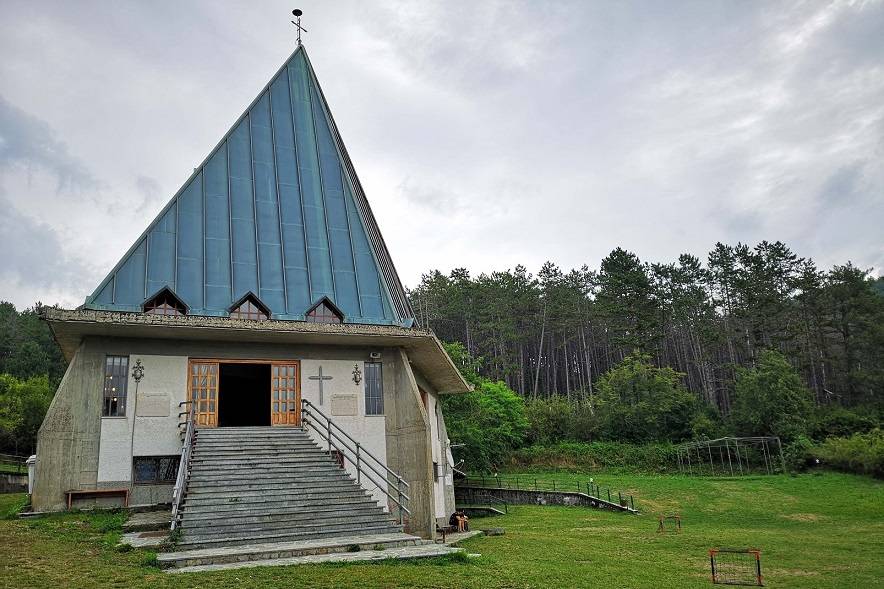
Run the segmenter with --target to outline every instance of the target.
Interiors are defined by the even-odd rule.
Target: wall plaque
[[[167,393],[147,392],[145,393],[139,393],[137,411],[136,415],[139,417],[168,417],[170,414],[170,395]]]
[[[331,406],[331,414],[335,416],[356,416],[358,413],[358,399],[356,395],[348,394],[337,394],[332,395]]]

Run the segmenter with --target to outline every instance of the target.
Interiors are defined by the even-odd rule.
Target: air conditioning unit
[[[375,360],[379,360],[381,357],[381,353],[379,352],[370,352],[370,359]]]

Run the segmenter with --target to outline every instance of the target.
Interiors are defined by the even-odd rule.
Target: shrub
[[[812,411],[812,394],[803,383],[799,375],[782,354],[771,350],[764,350],[760,354],[756,368],[738,370],[735,386],[734,402],[730,417],[734,429],[738,435],[749,436],[778,436],[787,443],[807,433],[807,417]]]
[[[794,442],[783,446],[783,456],[788,470],[794,472],[799,472],[815,464],[817,456],[817,448],[812,440],[805,436],[799,436]]]
[[[443,396],[442,401],[448,435],[452,443],[462,445],[454,449],[457,458],[464,460],[465,468],[471,471],[490,470],[504,463],[512,450],[520,446],[523,442],[528,425],[525,415],[524,400],[501,381],[493,382],[480,376],[475,372],[482,360],[471,358],[461,344],[446,344],[446,350],[460,369],[465,379],[473,385],[475,390],[471,393]]]
[[[677,441],[690,438],[692,434],[692,424],[698,407],[696,399],[684,386],[681,381],[683,375],[668,367],[660,368],[651,365],[649,356],[635,352],[601,377],[598,383],[598,415],[600,432],[605,439],[617,439],[630,442]]]
[[[811,427],[811,437],[816,440],[823,440],[829,437],[845,437],[857,433],[865,433],[881,426],[880,419],[876,411],[872,408],[846,408],[838,406],[825,406],[817,409]]]
[[[677,462],[675,446],[669,443],[647,444],[640,445],[616,442],[594,442],[590,443],[562,442],[554,445],[536,445],[516,451],[512,456],[511,465],[518,468],[552,469],[564,468],[583,471],[618,470],[626,472],[654,473],[677,472]]]
[[[835,438],[827,438],[817,449],[817,454],[823,463],[834,468],[849,472],[872,475],[878,477],[884,477],[884,432],[879,428],[867,433],[857,433],[849,437]]]

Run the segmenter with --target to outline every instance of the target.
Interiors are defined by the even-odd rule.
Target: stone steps
[[[240,509],[226,508],[222,511],[217,509],[208,509],[204,511],[188,511],[188,519],[189,525],[194,525],[200,521],[214,521],[219,513],[223,513],[225,521],[244,521],[283,518],[297,515],[301,515],[305,518],[313,518],[322,517],[327,514],[340,514],[343,508],[349,513],[384,515],[383,509],[373,502],[367,501],[361,504],[350,504],[342,503],[330,505],[326,504],[319,504],[312,506],[294,505],[287,507],[247,506]]]
[[[178,545],[182,548],[202,548],[243,545],[271,542],[282,542],[347,536],[398,533],[402,531],[401,526],[387,525],[382,524],[357,526],[344,524],[332,526],[325,526],[284,531],[256,531],[237,533],[202,535],[189,537],[185,534],[184,538]]]
[[[260,481],[271,481],[286,482],[294,485],[300,483],[307,483],[319,481],[334,481],[353,480],[345,472],[340,469],[333,470],[330,468],[323,471],[277,469],[271,472],[246,469],[235,471],[223,471],[207,470],[191,471],[190,480],[192,484],[201,484],[210,485],[220,482],[238,484],[248,477],[247,482],[252,483]]]
[[[417,537],[399,533],[388,534],[341,536],[335,538],[252,544],[230,547],[197,549],[157,554],[157,559],[162,567],[182,570],[186,568],[248,563],[253,566],[283,559],[338,553],[349,553],[353,546],[359,546],[360,551],[378,551],[379,546],[387,550],[396,548],[424,546],[424,542]]]
[[[283,490],[272,493],[257,491],[222,493],[209,492],[197,494],[188,494],[183,504],[185,509],[191,506],[215,507],[245,505],[261,505],[265,503],[292,503],[307,505],[319,501],[331,502],[344,501],[349,502],[371,500],[367,492],[361,489],[326,490],[295,489],[291,491]]]
[[[179,546],[189,554],[204,548],[222,550],[226,547],[285,542],[315,542],[320,539],[387,534],[399,534],[397,543],[403,538],[418,539],[401,534],[402,528],[388,512],[300,428],[220,428],[199,430],[193,450],[188,483],[181,511],[182,537]],[[213,558],[209,561],[172,566],[206,566],[226,563]],[[290,557],[301,557],[310,554],[291,552]],[[335,543],[325,542],[323,551]],[[252,555],[249,560],[263,560]]]
[[[330,477],[322,477],[309,480],[296,481],[281,479],[277,480],[271,479],[258,481],[252,480],[241,480],[231,479],[227,481],[195,481],[188,489],[189,493],[211,492],[228,493],[244,491],[280,491],[291,490],[296,492],[303,489],[309,489],[314,490],[326,488],[331,485],[355,483],[352,479],[341,477],[336,478]]]
[[[189,520],[185,538],[200,536],[206,533],[229,535],[227,533],[253,533],[258,526],[263,531],[296,531],[327,530],[335,526],[349,526],[376,525],[384,515],[376,512],[361,513],[348,511],[327,512],[320,515],[304,514],[303,513],[241,516],[236,518],[228,518],[225,514],[216,519],[201,519]],[[388,525],[395,525],[392,519],[387,519]]]

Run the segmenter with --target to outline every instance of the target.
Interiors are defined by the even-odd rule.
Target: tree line
[[[647,262],[619,247],[602,260],[597,271],[585,266],[567,272],[547,261],[535,277],[523,266],[473,277],[463,268],[446,275],[438,271],[428,272],[409,294],[420,325],[431,327],[442,340],[461,343],[469,355],[483,358],[482,377],[502,381],[526,399],[560,398],[576,406],[597,396],[599,378],[635,352],[648,356],[655,365],[681,372],[685,387],[722,417],[730,414],[739,370],[756,367],[764,349],[778,352],[795,368],[818,406],[881,406],[884,383],[884,281],[849,262],[821,270],[811,259],[799,257],[783,243],[763,241],[753,247],[740,243],[734,246],[717,243],[704,262],[691,254],[681,254],[676,262]]]
[[[26,455],[36,451],[36,435],[57,386],[67,366],[60,349],[54,340],[48,327],[39,317],[40,303],[19,312],[12,303],[2,301],[0,305],[0,453]]]

